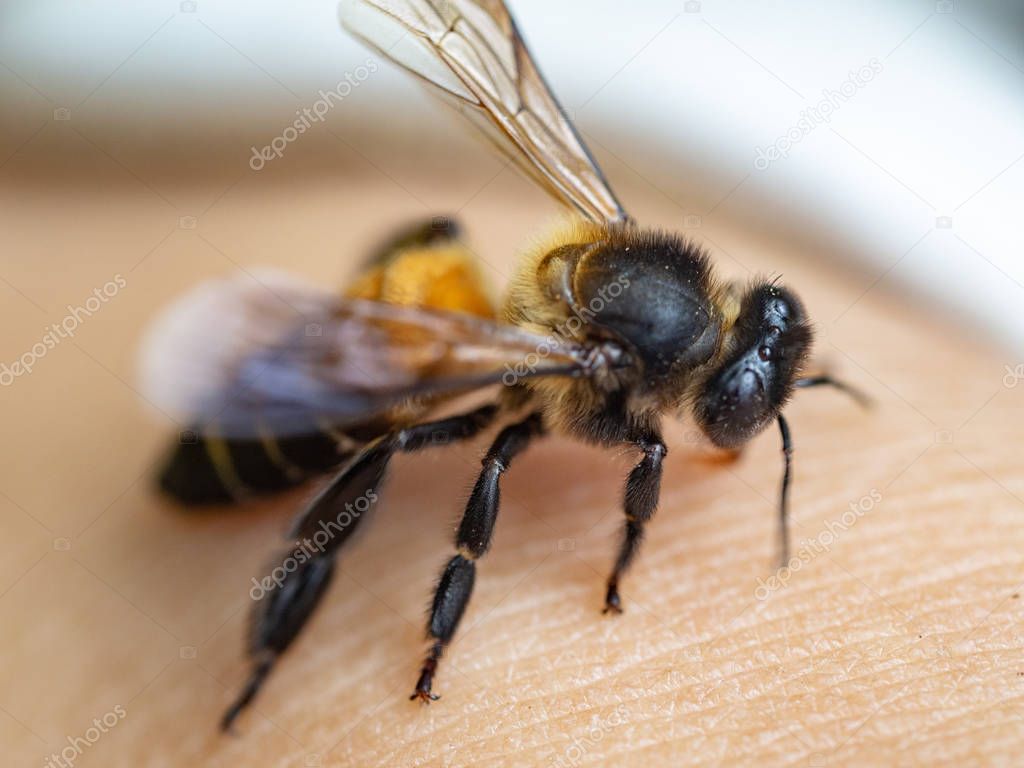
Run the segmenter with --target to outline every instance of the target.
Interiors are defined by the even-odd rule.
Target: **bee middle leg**
[[[612,572],[608,579],[603,613],[622,613],[622,608],[618,587],[620,579],[636,557],[643,537],[645,525],[653,516],[659,500],[663,461],[668,451],[659,434],[652,434],[637,440],[637,445],[643,452],[643,457],[630,473],[625,488],[623,505],[625,518],[623,536]]]
[[[457,552],[447,563],[443,570],[433,598],[427,629],[431,644],[411,699],[427,703],[438,698],[432,691],[432,682],[444,650],[451,640],[470,599],[475,579],[475,562],[489,550],[500,503],[500,477],[508,468],[513,458],[524,449],[532,439],[543,434],[544,428],[540,413],[534,413],[523,420],[504,428],[496,438],[482,461],[483,468],[474,486],[456,534],[455,544]]]
[[[229,730],[237,717],[253,700],[278,659],[298,635],[324,594],[334,572],[336,555],[343,544],[349,540],[370,507],[375,502],[390,459],[395,452],[412,452],[428,447],[471,438],[491,423],[499,412],[498,405],[487,405],[464,414],[409,427],[382,436],[369,443],[334,477],[297,518],[288,535],[289,548],[280,554],[258,597],[249,594],[255,601],[248,652],[253,664],[251,675],[241,694],[224,714],[221,723],[222,730]]]

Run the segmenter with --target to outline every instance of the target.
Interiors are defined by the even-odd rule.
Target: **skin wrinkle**
[[[752,672],[750,671],[745,671],[748,672]]]

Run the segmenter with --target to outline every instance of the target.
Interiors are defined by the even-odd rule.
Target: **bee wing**
[[[533,376],[578,374],[585,370],[588,349],[575,343],[541,336],[471,315],[337,297],[274,274],[260,273],[206,284],[174,304],[154,326],[145,345],[142,366],[143,389],[150,401],[182,423],[229,437],[248,438],[269,432],[281,436],[303,434],[326,425],[334,428],[364,422],[414,398],[453,394]]]
[[[624,222],[627,216],[584,143],[538,71],[508,9],[501,0],[342,0],[339,10],[342,25],[373,48],[434,87],[439,95],[451,102],[505,155],[558,200],[575,208],[592,221],[602,224]]]

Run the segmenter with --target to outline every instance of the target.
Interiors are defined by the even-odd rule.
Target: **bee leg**
[[[622,613],[621,601],[618,589],[619,580],[635,558],[644,534],[644,526],[652,517],[657,507],[659,497],[663,460],[668,452],[659,435],[651,435],[636,442],[645,455],[630,473],[625,487],[624,498],[625,527],[623,537],[613,570],[608,580],[603,613],[613,612]]]
[[[392,455],[396,452],[414,452],[424,448],[443,445],[471,438],[492,423],[499,410],[498,405],[488,404],[467,413],[405,428],[378,438],[367,445],[356,456],[295,521],[289,533],[289,539],[298,540],[313,539],[319,531],[338,527],[335,518],[342,516],[354,506],[358,508],[377,501],[377,493]],[[335,552],[347,538],[349,533],[342,531],[326,543],[327,553]]]
[[[428,637],[432,642],[411,698],[427,703],[438,698],[432,691],[432,682],[444,650],[453,636],[471,596],[475,578],[475,561],[484,555],[489,548],[500,503],[499,478],[508,468],[512,459],[526,447],[531,440],[544,432],[540,414],[535,413],[518,423],[509,426],[501,431],[482,461],[483,468],[472,491],[457,532],[455,541],[457,552],[447,563],[442,573],[434,595],[427,630]]]
[[[224,714],[220,723],[222,731],[229,731],[237,717],[253,700],[280,656],[296,637],[313,611],[330,582],[334,572],[335,560],[331,555],[304,559],[300,564],[295,549],[282,554],[281,564],[272,573],[281,575],[275,585],[264,591],[255,605],[251,621],[250,654],[253,664],[252,672],[242,692]]]
[[[497,405],[487,405],[465,414],[409,427],[383,436],[366,445],[327,485],[298,517],[288,535],[291,547],[282,554],[267,578],[249,592],[256,602],[251,621],[249,655],[253,663],[253,672],[241,693],[221,719],[221,730],[228,731],[237,717],[253,700],[276,662],[300,632],[325,592],[334,571],[336,554],[354,532],[367,511],[376,501],[390,458],[396,451],[409,452],[472,437],[493,421],[499,410]]]

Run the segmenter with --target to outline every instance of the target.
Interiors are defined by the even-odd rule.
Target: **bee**
[[[157,400],[192,416],[193,422],[159,477],[163,490],[190,504],[234,500],[333,473],[292,524],[285,546],[257,592],[249,646],[251,677],[220,723],[228,730],[308,620],[330,582],[339,553],[376,502],[392,456],[474,437],[491,425],[502,425],[485,455],[436,587],[427,622],[428,648],[410,698],[430,703],[442,657],[470,601],[479,563],[490,547],[501,498],[501,477],[528,445],[550,432],[606,447],[632,447],[639,458],[625,482],[621,541],[605,585],[604,613],[621,613],[620,582],[634,560],[656,509],[667,449],[660,430],[663,418],[691,418],[715,447],[734,452],[774,423],[780,432],[784,464],[778,507],[782,562],[788,559],[787,515],[792,453],[791,432],[782,411],[795,389],[827,385],[859,395],[830,376],[804,374],[814,334],[805,310],[795,292],[773,280],[743,285],[719,281],[703,248],[675,234],[641,227],[626,213],[569,119],[544,82],[506,6],[498,0],[345,0],[340,9],[342,24],[376,51],[417,76],[476,125],[498,150],[574,214],[566,223],[525,254],[500,308],[494,305],[454,221],[442,217],[402,232],[380,249],[341,297],[278,275],[250,275],[205,286],[170,310],[154,331],[145,375]],[[436,410],[468,393],[490,389],[493,400],[454,416],[431,418]]]

